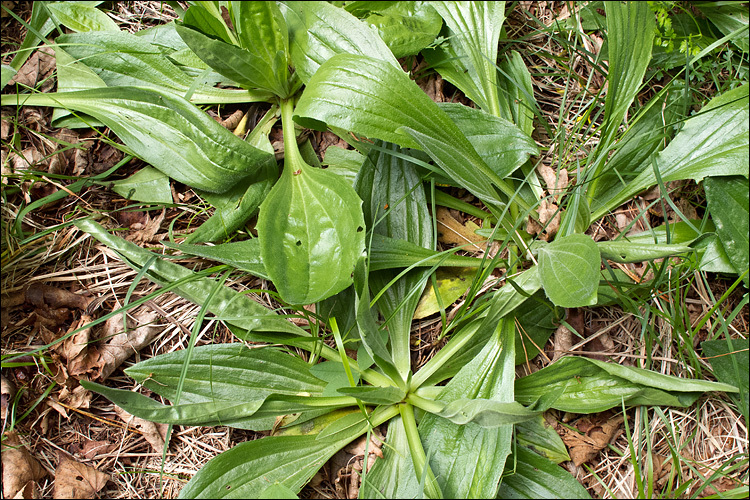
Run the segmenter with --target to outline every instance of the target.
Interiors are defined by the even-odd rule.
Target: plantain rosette
[[[268,274],[284,301],[291,304],[311,304],[338,293],[352,284],[354,268],[365,247],[365,225],[359,196],[346,180],[334,173],[307,165],[301,157],[294,137],[291,116],[292,110],[291,103],[285,101],[282,105],[282,123],[284,131],[285,163],[282,175],[260,207],[257,229],[260,243],[261,258]]]

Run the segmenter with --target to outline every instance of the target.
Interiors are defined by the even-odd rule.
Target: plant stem
[[[427,412],[435,414],[440,413],[444,409],[445,405],[436,401],[419,396],[414,393],[410,393],[406,398],[406,402],[411,404]]]
[[[406,402],[405,404],[399,405],[399,409],[406,433],[408,443],[416,474],[420,480],[426,472],[425,491],[427,497],[434,498],[442,498],[443,496],[436,479],[427,462],[424,450],[418,432],[413,406]]]
[[[303,159],[299,150],[297,143],[294,123],[293,119],[294,99],[282,99],[280,104],[282,124],[284,151],[284,173],[292,173],[307,167],[306,163]]]

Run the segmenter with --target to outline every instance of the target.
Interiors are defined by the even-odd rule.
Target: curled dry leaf
[[[139,245],[161,240],[160,239],[157,234],[165,217],[165,211],[163,208],[161,212],[156,218],[151,218],[149,214],[146,214],[146,221],[144,224],[136,223],[131,226],[131,230],[133,230],[125,239]]]
[[[27,303],[38,308],[43,308],[56,309],[65,307],[70,308],[76,308],[81,310],[85,310],[93,299],[85,296],[76,294],[67,290],[44,284],[34,282],[25,290],[25,299]]]
[[[567,188],[569,182],[567,170],[560,168],[557,173],[550,167],[542,164],[541,164],[537,168],[537,172],[541,175],[546,184],[548,193],[553,196],[555,202],[559,197],[560,195],[564,193]]]
[[[159,424],[136,417],[116,405],[115,406],[115,413],[130,427],[134,428],[143,435],[146,440],[152,447],[155,452],[162,453],[166,439],[168,426],[167,424]]]
[[[55,499],[64,498],[87,499],[95,498],[97,493],[105,486],[111,477],[107,474],[73,460],[60,453],[57,468],[55,472],[55,481],[53,495]]]
[[[624,420],[622,416],[613,416],[610,411],[581,418],[574,424],[579,433],[568,428],[563,428],[562,439],[568,448],[571,461],[578,466],[595,458],[605,447],[616,439],[622,431],[621,426]]]
[[[2,445],[1,459],[2,463],[2,490],[4,498],[13,498],[20,492],[26,489],[28,484],[38,481],[48,474],[47,472],[22,444],[16,433],[10,432],[7,433]]]
[[[40,81],[49,77],[52,72],[55,68],[55,59],[53,50],[49,47],[41,47],[33,53],[9,82],[8,86],[16,83],[30,87],[34,87]]]

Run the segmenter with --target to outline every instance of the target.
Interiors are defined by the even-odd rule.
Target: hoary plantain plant
[[[641,291],[601,262],[637,262],[679,255],[747,277],[747,231],[737,225],[736,213],[747,216],[748,85],[720,94],[689,120],[679,114],[684,94],[668,86],[624,123],[651,60],[653,15],[644,3],[605,3],[608,44],[608,89],[600,116],[594,116],[601,141],[582,166],[578,184],[566,194],[560,230],[552,243],[537,242],[523,229],[530,218],[536,220],[544,194],[530,158],[540,153],[531,136],[538,111],[529,74],[518,52],[497,53],[504,20],[505,2],[350,2],[342,8],[325,2],[192,2],[181,21],[132,35],[117,31],[81,31],[57,37],[58,93],[3,95],[2,104],[50,106],[75,113],[58,116],[69,126],[100,122],[110,128],[130,151],[166,175],[194,188],[216,207],[216,214],[182,243],[165,245],[272,281],[282,303],[292,306],[316,304],[309,329],[300,328],[243,294],[113,235],[91,218],[75,224],[114,250],[149,279],[201,305],[242,340],[264,346],[248,348],[245,343],[200,346],[158,356],[125,369],[140,385],[173,402],[166,406],[138,393],[82,382],[136,416],[157,422],[186,425],[224,425],[272,433],[269,437],[241,444],[210,460],[182,490],[181,497],[255,497],[297,493],[335,452],[375,427],[388,423],[385,457],[362,475],[361,497],[406,497],[586,496],[585,489],[556,464],[568,458],[560,438],[544,426],[540,414],[550,408],[587,414],[625,405],[691,405],[703,391],[738,391],[729,384],[672,377],[638,368],[567,356],[531,375],[515,380],[514,364],[534,356],[570,307],[592,306]],[[585,233],[589,226],[645,188],[685,178],[707,181],[707,193],[716,231],[707,220],[661,227],[645,234],[598,243]],[[416,372],[412,370],[411,327],[418,299],[438,268],[447,266],[476,269],[465,303],[448,322],[442,304],[444,347]],[[479,259],[436,251],[435,205],[462,209],[485,220],[484,236],[500,240],[509,257]],[[208,119],[197,104],[266,101],[274,106],[245,141]],[[396,58],[420,54],[477,106],[433,102],[415,83]],[[336,133],[356,147],[323,170],[306,142],[299,146],[296,125]],[[284,163],[279,176],[267,136],[279,110],[284,138]],[[483,203],[487,213],[436,190],[436,182],[464,188]],[[257,213],[257,238],[212,246],[196,244],[233,237]],[[481,295],[477,291],[497,268],[506,284]],[[287,354],[291,347],[309,352],[306,360]],[[723,188],[737,194],[728,201],[715,194]],[[216,80],[244,90],[213,87]]]

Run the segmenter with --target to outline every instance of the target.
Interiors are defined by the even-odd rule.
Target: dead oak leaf
[[[61,498],[90,499],[95,498],[97,493],[103,488],[110,479],[109,475],[94,468],[85,465],[71,459],[64,455],[60,454],[57,468],[55,472],[55,481],[53,493],[53,498],[57,499]]]
[[[164,220],[165,216],[165,210],[163,209],[159,215],[152,219],[148,213],[146,216],[146,221],[144,224],[136,223],[131,226],[131,230],[135,230],[125,237],[125,239],[139,245],[152,242],[158,240],[157,235],[161,224]]]
[[[4,498],[13,498],[21,491],[27,489],[28,484],[39,480],[46,476],[47,472],[22,444],[16,433],[8,432],[2,444],[1,458],[2,466],[2,490]]]

